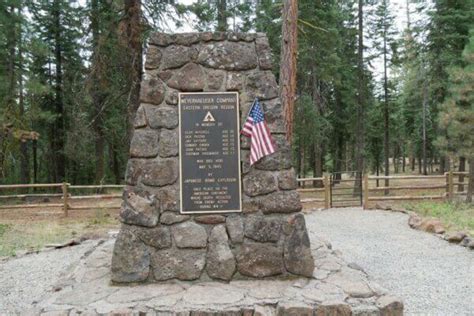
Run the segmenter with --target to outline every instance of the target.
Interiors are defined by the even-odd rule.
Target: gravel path
[[[79,262],[79,259],[95,248],[99,242],[88,240],[77,246],[60,249],[41,252],[37,254],[31,254],[18,258],[13,258],[5,262],[0,262],[0,315],[9,315],[14,311],[18,314],[23,314],[24,311],[32,307],[44,297],[51,294],[53,287],[61,277]]]
[[[310,231],[325,238],[331,242],[334,249],[341,250],[344,258],[349,262],[355,262],[365,270],[373,279],[392,293],[402,298],[405,304],[406,315],[474,315],[474,252],[460,246],[450,244],[430,234],[410,229],[407,224],[408,218],[407,214],[382,211],[364,211],[360,209],[348,208],[314,212],[307,216],[307,224]]]

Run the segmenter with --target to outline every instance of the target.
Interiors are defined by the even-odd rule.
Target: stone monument
[[[313,276],[314,264],[304,218],[291,159],[291,150],[286,141],[278,86],[272,73],[271,53],[267,38],[262,34],[216,33],[200,33],[172,34],[154,33],[150,37],[140,95],[141,104],[136,114],[133,137],[131,143],[121,215],[122,225],[114,247],[112,262],[112,281],[117,283],[154,282],[176,279],[183,280],[224,280],[273,277]],[[277,147],[275,154],[267,156],[251,167],[249,163],[249,139],[238,134],[255,98],[259,99]]]

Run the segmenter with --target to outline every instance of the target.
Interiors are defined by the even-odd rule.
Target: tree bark
[[[102,107],[105,100],[104,92],[106,88],[104,84],[105,77],[104,72],[104,65],[101,63],[99,42],[100,34],[100,27],[99,4],[98,0],[91,0],[91,15],[92,45],[93,46],[91,74],[90,91],[94,109],[93,113],[92,124],[95,136],[95,183],[98,184],[102,182],[104,178],[105,172],[104,160],[105,134],[103,128],[104,120]]]
[[[388,177],[390,173],[389,158],[390,151],[389,148],[390,144],[389,135],[389,119],[388,86],[387,63],[387,40],[386,35],[387,29],[386,23],[384,23],[383,38],[383,54],[384,76],[384,175]],[[385,187],[389,187],[389,179],[385,179]],[[388,195],[390,190],[385,190],[383,195]],[[384,0],[385,9],[386,7],[386,0]]]
[[[65,110],[63,100],[63,77],[62,68],[63,64],[62,49],[62,35],[61,31],[62,29],[60,0],[54,0],[52,13],[54,24],[54,43],[55,65],[55,111],[57,115],[54,126],[54,152],[56,163],[55,178],[55,182],[61,182],[65,180],[66,172],[66,161],[64,149],[65,141]]]
[[[363,0],[358,0],[358,76],[357,120],[356,145],[356,150],[355,154],[356,164],[356,177],[354,187],[354,195],[360,195],[362,188],[362,175],[364,171],[364,159],[365,139],[364,122],[365,82],[363,54]]]
[[[469,158],[469,171],[468,188],[466,200],[466,202],[471,203],[472,203],[473,199],[472,198],[474,191],[474,157],[470,157],[472,158]]]
[[[126,149],[128,153],[129,144],[133,133],[133,123],[135,115],[140,103],[140,86],[142,75],[142,63],[143,41],[143,28],[141,20],[142,12],[141,10],[142,0],[124,0],[124,15],[120,23],[120,29],[121,43],[124,49],[126,58],[125,69],[129,76],[128,80],[129,84],[128,121],[127,136],[128,140]]]
[[[459,160],[459,166],[458,171],[461,172],[465,172],[466,168],[466,158],[464,157],[460,157]],[[458,185],[458,192],[463,192],[464,190],[464,185],[460,185],[462,184]],[[461,182],[464,182],[464,175],[460,174],[458,180],[461,184]]]
[[[217,27],[217,31],[225,32],[228,28],[227,19],[227,5],[226,0],[217,0],[217,23],[218,21]]]
[[[282,41],[280,69],[280,86],[281,100],[283,108],[286,131],[286,138],[291,145],[292,139],[294,106],[296,94],[296,77],[297,37],[298,0],[284,0],[283,5]]]

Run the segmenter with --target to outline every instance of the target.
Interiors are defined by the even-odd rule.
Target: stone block
[[[130,153],[131,157],[138,158],[150,158],[158,156],[158,147],[159,135],[157,131],[148,129],[135,129],[131,142],[130,147]]]
[[[272,68],[272,58],[271,49],[267,38],[263,37],[255,39],[256,51],[258,58],[259,68],[262,70],[271,70]]]
[[[154,75],[150,74],[145,74],[145,79],[141,81],[140,94],[140,101],[144,103],[154,104],[156,105],[161,104],[164,99],[165,95],[165,87],[163,83],[159,78]]]
[[[168,86],[170,87],[184,92],[201,91],[205,88],[205,74],[201,66],[194,63],[188,63],[183,67],[179,70],[175,72],[171,78],[167,82]]]
[[[237,244],[242,243],[244,239],[244,227],[243,220],[241,215],[231,215],[226,218],[226,228],[232,242],[232,243]]]
[[[210,91],[219,91],[223,90],[223,87],[225,87],[225,81],[226,75],[225,71],[209,69],[208,71],[207,69],[207,90]]]
[[[169,130],[167,129],[161,129],[160,136],[158,146],[158,150],[159,156],[165,158],[170,157],[177,156],[179,151],[179,146],[178,129]]]
[[[163,49],[163,57],[161,61],[160,69],[163,70],[178,68],[184,65],[189,62],[194,58],[195,58],[197,54],[197,50],[194,48],[178,45],[171,45]]]
[[[202,46],[197,59],[197,62],[209,68],[223,69],[228,70],[243,70],[254,69],[257,65],[257,59],[253,43],[238,43],[225,41],[223,42],[208,44]]]
[[[173,129],[178,126],[178,112],[176,107],[165,105],[157,106],[146,104],[144,106],[149,126],[154,129],[162,128]]]
[[[151,257],[151,266],[153,273],[155,279],[159,281],[169,280],[175,278],[181,280],[194,280],[199,278],[204,268],[206,260],[206,249],[184,249],[170,248],[172,249],[157,250],[152,252]]]
[[[162,59],[162,53],[161,51],[158,47],[151,45],[148,48],[146,55],[145,68],[146,69],[155,69],[159,67]]]
[[[141,240],[147,245],[153,247],[157,249],[162,249],[171,247],[171,235],[169,227],[163,226],[156,226],[158,227],[150,228],[138,227],[134,228],[134,232],[138,237]]]
[[[207,264],[206,269],[209,276],[213,278],[227,281],[231,279],[236,269],[236,262],[233,254],[229,246],[229,239],[224,225],[216,225],[211,231],[209,239],[209,243],[207,257]]]
[[[250,99],[259,98],[259,100],[265,100],[277,98],[279,94],[278,85],[272,72],[270,71],[256,71],[251,73],[247,77],[245,90],[247,94]]]
[[[246,276],[259,278],[278,275],[284,273],[282,249],[272,244],[254,243],[250,243],[248,244],[243,244],[240,249],[237,255],[237,265],[239,273]]]
[[[141,105],[137,110],[134,120],[134,128],[141,128],[146,126],[147,124],[147,122],[144,108]]]
[[[267,194],[273,192],[277,190],[277,182],[275,177],[273,173],[264,171],[255,170],[251,170],[243,179],[243,189],[246,194],[251,197],[259,195]]]
[[[160,219],[160,223],[166,225],[170,225],[188,220],[191,217],[188,215],[183,215],[173,212],[165,212],[161,214]]]
[[[173,184],[177,179],[179,175],[178,170],[178,163],[177,159],[154,159],[156,160],[147,161],[143,167],[142,182],[147,185],[152,186],[163,186]]]
[[[140,196],[133,192],[125,191],[120,216],[121,221],[128,224],[148,227],[152,227],[156,226],[159,220],[160,212],[159,207],[155,198],[153,197],[144,197]]]
[[[221,215],[200,215],[202,216],[197,216],[194,218],[195,222],[202,224],[218,224],[225,223],[226,221],[226,217]]]
[[[293,190],[297,189],[298,184],[297,186],[296,176],[295,172],[293,168],[290,169],[281,171],[278,174],[278,187],[282,190]]]
[[[172,226],[172,233],[175,243],[178,248],[205,248],[207,244],[207,233],[204,227],[200,225],[193,222],[186,222]]]
[[[132,231],[128,225],[122,225],[121,229],[117,237],[114,247],[111,267],[112,281],[121,283],[132,282],[138,282],[146,280],[148,278],[150,263],[150,254],[147,247]]]
[[[263,158],[254,165],[256,169],[265,170],[281,170],[288,169],[292,167],[292,160],[291,147],[287,143],[284,135],[273,135],[274,140],[276,145],[276,152]]]
[[[312,255],[309,237],[306,228],[305,220],[303,214],[297,214],[289,217],[287,223],[290,227],[290,233],[286,238],[284,244],[284,263],[287,271],[297,275],[305,276],[309,278],[313,276],[314,264],[314,260]]]
[[[259,204],[260,208],[265,214],[272,213],[288,213],[297,212],[301,211],[302,207],[299,195],[297,191],[293,190],[291,191],[279,191],[268,194],[257,198],[257,203]]]
[[[257,215],[251,215],[246,217],[245,224],[245,230],[244,232],[245,236],[259,242],[275,242],[279,240],[281,233],[281,219],[273,217],[274,218],[268,218],[267,216]]]
[[[376,304],[380,311],[382,316],[399,316],[403,315],[404,306],[401,300],[397,298],[392,296],[384,295],[377,299]]]

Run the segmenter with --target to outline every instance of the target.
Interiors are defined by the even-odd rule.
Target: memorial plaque
[[[217,92],[215,93],[179,93],[179,119],[180,181],[180,190],[181,194],[180,213],[212,213],[241,212],[241,196],[239,122],[238,92]]]

